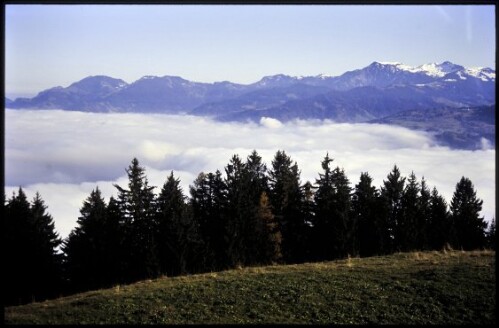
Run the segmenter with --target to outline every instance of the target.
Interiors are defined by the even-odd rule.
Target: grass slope
[[[388,256],[349,259],[331,262],[246,268],[221,272],[151,280],[104,290],[93,291],[49,301],[5,308],[5,324],[170,324],[227,323],[327,323],[350,324],[383,323],[406,324],[496,324],[495,251],[479,251],[469,252],[453,251],[448,252],[426,252],[400,253]]]

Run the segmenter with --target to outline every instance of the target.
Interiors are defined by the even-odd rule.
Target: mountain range
[[[222,121],[258,121],[263,117],[270,117],[285,121],[296,119],[329,119],[338,122],[381,122],[415,127],[412,123],[417,117],[424,118],[430,113],[439,113],[440,121],[443,116],[453,120],[459,116],[463,124],[458,130],[478,128],[463,139],[450,137],[457,131],[440,131],[433,125],[434,120],[426,120],[417,127],[429,131],[439,131],[444,141],[451,146],[474,149],[482,144],[481,138],[491,138],[490,134],[479,132],[493,129],[495,137],[495,70],[488,68],[467,68],[447,61],[439,64],[434,63],[413,67],[396,62],[375,62],[364,68],[350,71],[338,76],[303,76],[295,77],[282,74],[263,77],[260,81],[250,84],[238,84],[227,81],[211,83],[192,82],[176,76],[145,76],[130,84],[122,80],[106,76],[89,76],[64,88],[60,86],[45,90],[32,98],[5,99],[5,107],[16,109],[58,109],[97,112],[129,112],[186,114],[207,116]],[[492,116],[484,114],[489,120],[481,120],[476,124],[474,115],[458,115],[461,111],[470,109],[474,112],[486,111],[492,108]]]

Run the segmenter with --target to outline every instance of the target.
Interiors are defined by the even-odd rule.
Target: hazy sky
[[[280,73],[291,75],[336,75],[369,65],[373,61],[396,61],[415,66],[430,62],[441,62],[447,60],[466,66],[485,66],[495,68],[495,21],[493,5],[426,6],[344,5],[167,5],[6,5],[5,28],[6,96],[33,95],[45,89],[59,85],[64,87],[89,75],[106,75],[132,82],[145,75],[176,75],[193,81],[210,82],[227,80],[246,84],[258,81],[264,76]]]

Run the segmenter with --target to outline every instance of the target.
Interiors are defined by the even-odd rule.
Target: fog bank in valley
[[[150,114],[90,113],[54,110],[5,110],[5,191],[8,198],[21,185],[31,199],[39,191],[55,221],[56,228],[62,237],[66,237],[75,225],[82,203],[97,185],[106,199],[117,193],[112,184],[128,185],[125,170],[135,156],[145,168],[150,184],[161,188],[171,170],[180,178],[185,194],[188,195],[188,187],[200,172],[222,171],[232,155],[237,153],[243,160],[255,148],[269,168],[276,150],[284,150],[297,162],[301,172],[301,180],[314,182],[321,170],[320,162],[327,153],[335,160],[331,165],[344,168],[353,188],[357,183],[361,172],[368,172],[374,179],[374,185],[380,187],[395,163],[400,169],[403,176],[408,176],[413,170],[419,181],[423,175],[431,188],[436,187],[449,203],[457,183],[463,175],[470,178],[478,192],[478,197],[484,200],[482,214],[490,221],[495,214],[495,150],[486,148],[474,151],[456,150],[438,146],[430,134],[392,126],[372,124],[339,124],[329,121],[295,121],[283,123],[271,118],[264,118],[258,123],[219,123],[206,118],[190,116]]]

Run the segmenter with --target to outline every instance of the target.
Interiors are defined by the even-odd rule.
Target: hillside
[[[489,251],[462,252],[457,251],[400,253],[394,255],[366,258],[355,258],[331,262],[247,268],[220,272],[145,281],[126,286],[117,286],[111,289],[89,292],[40,303],[5,308],[5,324],[115,324],[119,323],[136,324],[258,323],[325,323],[364,324],[368,323],[433,324],[496,324],[495,277],[495,252]]]
[[[412,129],[427,131],[433,134],[440,144],[454,148],[465,149],[480,149],[483,143],[482,138],[487,139],[490,144],[495,147],[495,105],[467,108],[446,108],[415,110],[411,110],[400,112],[384,118],[371,121],[369,123],[379,123],[384,124],[397,125]]]

